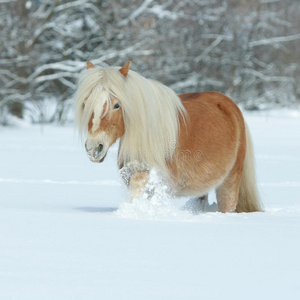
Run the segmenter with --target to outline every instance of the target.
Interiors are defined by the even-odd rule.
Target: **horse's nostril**
[[[102,152],[103,148],[103,144],[99,144],[98,148],[94,148],[94,150],[92,150],[92,155],[94,158],[98,158],[99,157],[101,152]]]
[[[90,149],[88,149],[87,144],[86,142],[85,145],[85,146],[88,156],[93,159],[98,159],[100,157],[101,153],[103,150],[103,144],[99,144],[98,147],[94,147]]]

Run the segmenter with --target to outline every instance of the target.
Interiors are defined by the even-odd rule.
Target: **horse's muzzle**
[[[99,146],[95,148],[89,149],[88,150],[86,145],[85,143],[85,147],[88,155],[91,161],[97,163],[103,162],[105,158],[107,153],[106,152],[103,156],[103,144],[99,144]]]

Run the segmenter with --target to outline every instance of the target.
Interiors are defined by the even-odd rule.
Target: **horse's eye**
[[[118,109],[120,107],[119,103],[116,103],[113,108],[114,109]]]

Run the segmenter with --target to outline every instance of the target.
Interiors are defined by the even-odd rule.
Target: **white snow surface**
[[[159,182],[159,188],[150,202],[145,199],[128,204],[128,190],[121,181],[116,163],[117,146],[113,147],[103,164],[93,164],[88,160],[82,143],[78,141],[75,130],[71,127],[39,126],[28,126],[24,128],[0,128],[0,300],[7,300],[54,300],[65,300],[128,299],[132,300],[221,299],[300,299],[300,112],[295,110],[278,110],[278,111],[244,114],[253,137],[256,154],[258,181],[266,212],[261,213],[223,214],[216,212],[214,193],[210,194],[209,204],[200,209],[193,200],[168,198],[164,185]]]

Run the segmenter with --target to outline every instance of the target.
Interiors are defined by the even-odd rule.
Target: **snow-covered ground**
[[[247,113],[246,116],[255,144],[259,185],[266,212],[247,214],[222,214],[215,212],[206,212],[194,214],[184,206],[184,199],[165,200],[152,203],[127,203],[127,191],[120,180],[116,164],[117,148],[113,148],[103,164],[92,164],[87,157],[72,127],[32,126],[21,128],[0,128],[0,300],[35,300],[65,300],[128,299],[132,300],[221,299],[300,299],[300,113],[296,111],[274,111],[266,113]],[[213,204],[206,211],[216,209]]]

